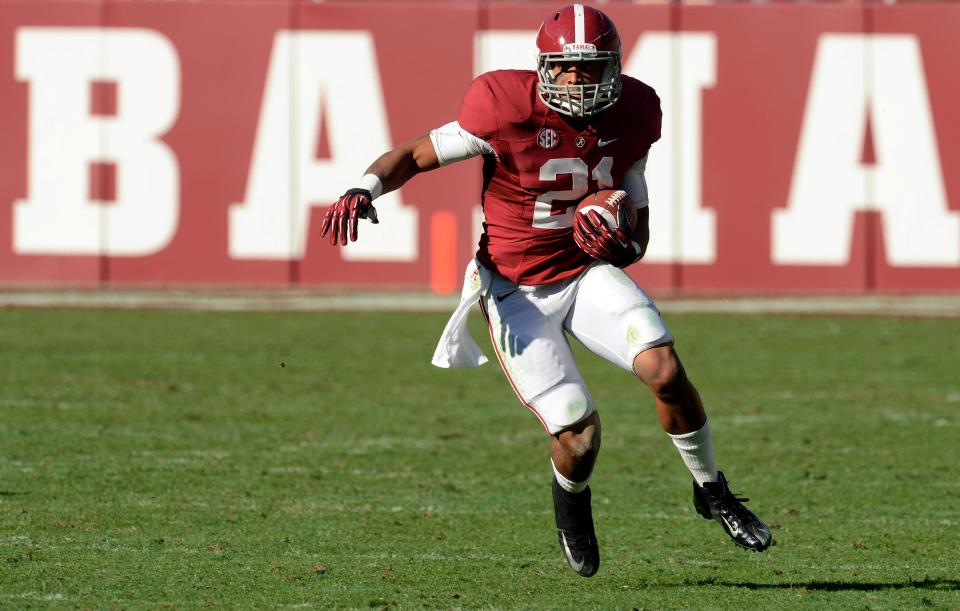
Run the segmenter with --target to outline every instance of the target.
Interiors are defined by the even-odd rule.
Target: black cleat
[[[772,536],[768,527],[742,504],[748,498],[739,498],[731,492],[722,472],[718,472],[719,482],[706,482],[702,487],[693,481],[694,504],[697,511],[703,518],[716,520],[731,538],[735,544],[745,549],[761,553],[771,545]]]
[[[584,577],[594,576],[599,567],[599,549],[594,529],[591,506],[591,493],[588,486],[582,493],[572,493],[564,490],[554,477],[552,488],[557,528],[561,548],[570,567],[578,574]]]

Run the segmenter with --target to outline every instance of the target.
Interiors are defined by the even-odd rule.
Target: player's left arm
[[[626,173],[621,188],[626,192],[637,208],[637,223],[630,240],[639,246],[639,252],[633,262],[639,261],[645,254],[650,239],[649,224],[649,197],[645,175],[648,153],[632,165]]]
[[[650,236],[649,227],[649,209],[647,205],[637,210],[637,225],[631,237],[631,241],[639,246],[639,253],[633,262],[639,261],[645,255],[649,241]]]
[[[624,267],[642,259],[646,252],[650,240],[649,219],[649,197],[645,173],[649,152],[649,146],[660,139],[662,126],[662,112],[660,106],[660,101],[653,89],[644,86],[647,94],[645,98],[647,106],[642,115],[649,119],[641,125],[642,130],[638,142],[646,143],[647,148],[643,156],[635,161],[625,174],[620,188],[627,192],[637,209],[637,224],[630,238],[630,242],[636,252],[636,257],[628,261]],[[631,255],[627,252],[624,257],[629,260]]]
[[[647,185],[644,177],[647,155],[633,164],[626,173],[620,188],[626,192],[636,208],[637,216],[637,223],[632,233],[628,234],[628,228],[624,227],[610,229],[595,210],[584,216],[584,222],[574,225],[574,238],[580,247],[595,258],[606,261],[618,267],[624,268],[640,260],[645,254],[649,240],[649,215]]]

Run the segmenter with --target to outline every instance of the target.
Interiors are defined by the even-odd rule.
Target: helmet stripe
[[[574,4],[575,28],[575,43],[585,43],[584,8],[582,4]]]

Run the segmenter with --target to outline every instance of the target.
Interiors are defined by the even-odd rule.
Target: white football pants
[[[488,292],[479,301],[487,319],[494,348],[505,374],[521,402],[537,415],[549,434],[555,434],[586,418],[596,410],[592,397],[576,365],[565,330],[595,354],[631,372],[636,355],[651,347],[671,343],[673,339],[654,303],[623,270],[605,263],[597,263],[576,277],[562,282],[539,286],[520,286],[494,273]]]

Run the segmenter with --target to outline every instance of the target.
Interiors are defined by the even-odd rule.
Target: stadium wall
[[[479,160],[467,162],[416,178],[401,190],[378,201],[381,225],[362,224],[360,242],[341,251],[317,237],[321,214],[380,152],[453,119],[472,76],[497,67],[532,67],[534,30],[554,4],[481,2],[89,1],[0,0],[0,284],[63,286],[380,286],[455,292],[479,231]],[[960,61],[960,7],[957,3],[641,5],[613,2],[601,6],[617,22],[624,44],[624,71],[656,87],[665,111],[664,137],[653,149],[648,168],[653,239],[647,259],[632,272],[649,290],[736,293],[861,293],[960,291],[960,93],[955,74]],[[569,188],[569,177],[558,178],[558,189]]]

